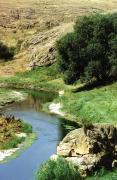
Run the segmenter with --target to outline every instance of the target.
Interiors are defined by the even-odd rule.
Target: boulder
[[[91,171],[96,168],[100,168],[101,166],[105,166],[105,168],[109,169],[116,166],[117,164],[117,130],[114,126],[106,125],[98,125],[92,126],[93,125],[81,128],[72,131],[68,134],[65,137],[60,143],[58,147],[57,148],[57,155],[64,157],[69,161],[73,163],[76,166],[78,166],[81,173],[81,175],[85,175],[89,173]]]

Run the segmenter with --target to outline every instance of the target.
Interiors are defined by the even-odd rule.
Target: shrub
[[[36,178],[36,180],[80,180],[81,178],[77,169],[74,168],[73,165],[72,165],[65,160],[61,158],[59,158],[55,161],[50,160],[48,161],[43,165],[42,166],[37,173]]]
[[[27,134],[30,133],[32,133],[32,126],[31,125],[27,123],[23,123],[21,130],[21,132],[23,132]]]
[[[93,79],[100,81],[104,81],[109,79],[110,78],[114,79],[115,77],[116,79],[117,71],[117,20],[116,22],[117,17],[117,13],[113,13],[115,14],[102,15],[98,14],[91,16],[86,16],[77,21],[74,27],[74,32],[66,35],[60,39],[57,43],[57,49],[58,51],[57,60],[59,67],[60,71],[64,73],[64,81],[68,84],[72,84],[79,79],[84,82],[87,82]]]
[[[14,47],[12,47],[10,48],[5,45],[1,42],[0,43],[0,59],[6,59],[4,60],[12,59],[14,55]]]

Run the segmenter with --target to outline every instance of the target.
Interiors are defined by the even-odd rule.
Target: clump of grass
[[[16,136],[9,141],[5,143],[2,147],[2,149],[8,150],[7,149],[17,148],[19,144],[20,144],[26,139],[23,137],[16,137]]]
[[[36,175],[36,180],[78,180],[82,179],[79,174],[78,169],[77,169],[71,164],[62,158],[58,158],[58,159],[54,161],[52,160],[47,161],[46,163],[42,165],[42,166],[38,171]]]

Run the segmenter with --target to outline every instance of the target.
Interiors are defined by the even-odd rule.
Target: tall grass
[[[69,163],[65,160],[61,158],[59,158],[55,161],[51,160],[48,161],[44,164],[42,166],[38,171],[36,175],[36,180],[80,180],[83,178],[81,178],[77,169],[75,169],[73,165]]]

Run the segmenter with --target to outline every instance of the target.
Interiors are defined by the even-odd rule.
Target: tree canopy
[[[73,32],[67,34],[59,40],[58,39],[57,46],[57,59],[60,71],[63,72],[64,76],[64,81],[68,84],[72,84],[79,79],[84,82],[87,82],[93,79],[100,81],[104,81],[109,79],[112,78],[116,78],[117,74],[117,13],[112,13],[114,14],[105,14],[107,15],[98,14],[90,16],[86,16],[81,18],[76,21]]]

